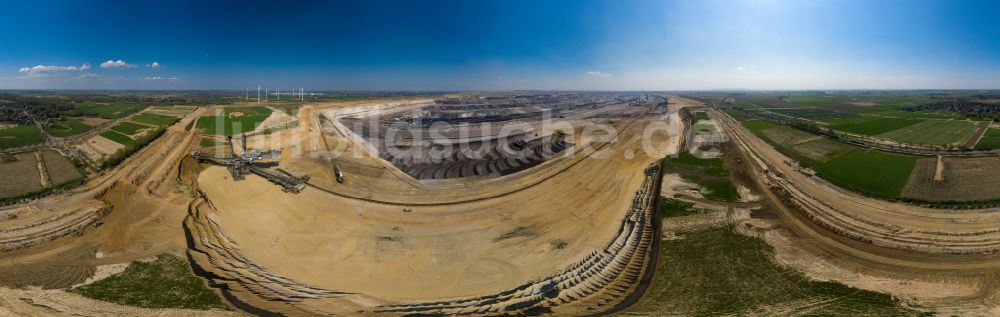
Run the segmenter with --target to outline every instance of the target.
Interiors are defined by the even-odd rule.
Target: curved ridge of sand
[[[622,123],[618,143],[607,143],[614,156],[605,159],[580,157],[565,161],[566,168],[537,182],[528,182],[518,177],[495,181],[491,188],[478,189],[485,199],[470,201],[462,199],[463,189],[413,189],[413,196],[400,196],[416,203],[428,199],[465,201],[444,205],[407,207],[345,197],[311,187],[297,195],[289,194],[255,176],[233,183],[223,168],[211,167],[203,171],[197,181],[204,201],[192,204],[185,225],[190,244],[189,255],[195,268],[221,287],[235,305],[244,309],[292,314],[353,313],[400,315],[410,313],[452,314],[463,313],[477,315],[524,309],[544,309],[567,314],[609,309],[634,297],[655,244],[653,218],[660,180],[655,158],[625,150],[640,148],[643,129],[652,122],[662,122],[665,117],[641,118]],[[364,174],[354,164],[379,165],[340,161],[343,169],[351,171],[351,185],[395,177],[383,172]],[[673,125],[671,134],[654,136],[656,142],[678,145],[679,129]],[[301,130],[316,127],[305,120]],[[510,192],[510,186],[527,186]],[[526,176],[543,170],[528,170]]]

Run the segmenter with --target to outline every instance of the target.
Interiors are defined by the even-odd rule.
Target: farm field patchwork
[[[977,144],[975,148],[978,150],[989,150],[1000,149],[1000,129],[991,128],[990,127]]]
[[[127,135],[114,131],[110,130],[102,133],[100,135],[110,140],[114,141],[127,147],[136,147],[137,143]]]
[[[972,122],[961,120],[927,120],[916,124],[876,135],[879,137],[905,143],[916,144],[940,145],[959,144],[966,142],[973,134],[976,130],[976,126]]]
[[[811,134],[789,127],[758,120],[744,121],[744,125],[756,135],[766,141],[783,154],[798,161],[802,165],[814,169],[819,176],[839,186],[874,195],[895,198],[900,197],[918,158],[910,156],[893,154],[873,150],[867,151],[863,148],[835,141],[828,138],[809,138]]]
[[[886,153],[877,151],[868,151],[856,150],[813,168],[824,178],[843,187],[874,195],[893,198],[900,197],[908,181],[916,163],[916,157]]]
[[[20,147],[44,142],[42,135],[37,126],[33,124],[27,125],[20,125],[12,128],[0,129],[0,148],[9,148]]]
[[[857,148],[856,147],[829,139],[825,137],[812,134],[789,127],[783,126],[776,126],[769,128],[760,130],[763,137],[776,147],[780,152],[801,162],[802,166],[811,166],[828,161],[845,154]]]
[[[54,121],[50,124],[46,131],[50,134],[57,137],[68,137],[86,132],[92,129],[91,126],[84,123],[82,118],[73,118],[64,120]]]

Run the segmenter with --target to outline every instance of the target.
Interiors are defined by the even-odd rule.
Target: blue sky
[[[232,89],[255,88],[257,81],[270,88],[304,87],[315,90],[484,90],[551,89],[569,90],[818,89],[1000,88],[1000,1],[826,1],[822,0],[560,1],[465,1],[319,1],[315,2],[187,1],[29,1],[6,3],[0,30],[0,89]]]

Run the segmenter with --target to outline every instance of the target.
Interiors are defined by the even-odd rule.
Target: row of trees
[[[135,145],[127,145],[123,148],[118,150],[113,154],[104,159],[102,164],[102,168],[107,169],[116,166],[133,154],[157,138],[164,133],[166,129],[162,127],[147,133],[135,140]]]
[[[986,118],[990,118],[994,120],[1000,120],[1000,103],[989,103],[977,101],[973,101],[962,99],[956,99],[952,100],[940,101],[902,108],[901,110],[913,112],[925,110],[943,110],[958,113],[966,116]]]

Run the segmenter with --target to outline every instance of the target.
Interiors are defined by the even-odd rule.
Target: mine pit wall
[[[625,297],[622,301],[603,311],[580,315],[583,316],[592,317],[605,316],[622,310],[631,306],[640,300],[651,287],[658,262],[662,240],[662,216],[659,210],[659,203],[663,177],[662,172],[662,168],[663,160],[658,160],[654,163],[657,167],[655,177],[655,185],[653,191],[655,197],[652,204],[652,220],[653,224],[652,228],[653,232],[652,243],[646,256],[646,262],[643,271],[643,275],[635,285],[635,289]]]
[[[89,226],[96,222],[110,211],[110,206],[104,205],[96,205],[87,207],[75,208],[69,211],[60,213],[37,222],[10,227],[0,229],[0,252],[5,252],[33,247],[62,237],[81,234]]]
[[[731,130],[741,128],[730,124],[739,124],[733,119],[723,114],[730,123],[724,124],[725,128],[744,154],[752,164],[748,164],[765,178],[760,180],[782,203],[793,211],[803,216],[816,225],[846,238],[883,247],[934,254],[973,254],[994,253],[1000,250],[1000,228],[955,231],[908,228],[897,225],[883,223],[832,207],[803,193],[783,175],[768,164],[752,147],[748,146],[742,136]]]
[[[277,275],[240,254],[236,243],[228,238],[217,223],[207,213],[214,208],[203,194],[190,205],[189,215],[183,223],[188,246],[188,258],[195,273],[206,278],[237,308],[258,315],[297,314],[333,314],[405,316],[506,316],[569,315],[601,316],[620,310],[636,302],[644,293],[652,280],[660,243],[661,218],[657,209],[661,176],[660,162],[655,162],[644,170],[645,177],[622,221],[617,235],[606,242],[605,248],[593,252],[580,261],[549,277],[530,282],[506,291],[476,297],[410,304],[396,304],[361,294],[352,294],[318,288]],[[338,307],[339,311],[323,311],[322,307]],[[352,298],[364,298],[358,302]]]

